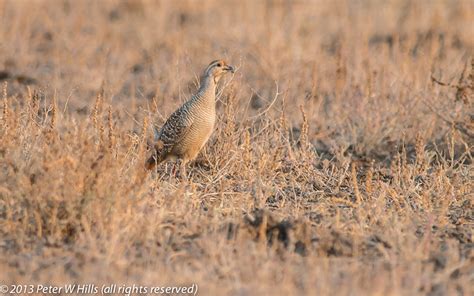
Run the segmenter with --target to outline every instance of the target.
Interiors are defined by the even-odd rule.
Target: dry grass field
[[[144,1],[0,0],[0,284],[53,285],[75,284],[157,286],[198,285],[198,295],[474,295],[473,211],[474,89],[474,4],[473,0],[359,1],[300,0],[248,1]],[[173,163],[162,164],[152,173],[144,172],[154,126],[160,127],[168,116],[197,89],[199,74],[212,59],[223,58],[239,69],[220,84],[216,130],[196,161],[188,166],[189,181],[173,173]]]

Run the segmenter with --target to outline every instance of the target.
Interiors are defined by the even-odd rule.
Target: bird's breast
[[[203,144],[207,141],[210,136],[211,135],[214,128],[216,117],[215,111],[214,109],[210,110],[208,108],[208,112],[201,112],[197,117],[195,120],[195,124],[193,124],[193,128],[195,129],[195,132],[198,136],[203,142]]]
[[[199,152],[206,143],[211,135],[213,131],[215,123],[216,118],[215,109],[206,108],[206,110],[199,110],[200,112],[195,113],[193,117],[193,122],[188,133],[185,138],[183,138],[181,143],[176,148],[176,153],[183,156],[188,159],[192,159],[196,157]]]

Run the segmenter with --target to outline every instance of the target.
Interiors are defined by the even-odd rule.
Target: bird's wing
[[[193,123],[192,117],[187,110],[187,106],[183,106],[177,110],[170,116],[162,127],[157,133],[155,128],[155,139],[154,152],[148,159],[145,165],[147,169],[151,169],[166,158],[167,154],[171,152],[174,147],[178,143],[188,134]]]
[[[186,106],[183,106],[174,112],[167,120],[159,132],[155,135],[155,139],[162,142],[164,150],[168,151],[172,149],[175,144],[180,142],[185,136],[188,133],[193,122],[187,111]]]

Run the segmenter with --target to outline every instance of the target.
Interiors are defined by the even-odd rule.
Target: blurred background
[[[474,46],[473,1],[467,0],[408,1],[404,0],[374,1],[218,1],[214,0],[192,1],[125,1],[1,0],[0,5],[0,79],[10,81],[9,92],[26,93],[26,85],[42,89],[45,94],[56,99],[68,112],[77,111],[87,114],[97,93],[103,88],[107,102],[125,109],[137,119],[157,111],[166,115],[195,90],[199,74],[212,59],[223,58],[240,68],[232,84],[238,94],[238,102],[249,116],[257,114],[270,104],[274,96],[276,83],[286,99],[291,122],[301,122],[299,106],[303,105],[307,111],[313,143],[319,136],[333,134],[339,145],[349,146],[356,143],[359,150],[376,149],[378,139],[384,139],[395,130],[404,130],[410,138],[412,131],[423,129],[426,137],[433,137],[433,131],[443,125],[422,101],[426,100],[440,112],[452,114],[454,121],[464,117],[457,103],[448,98],[450,89],[432,87],[431,74],[445,82],[454,82],[467,65]]]

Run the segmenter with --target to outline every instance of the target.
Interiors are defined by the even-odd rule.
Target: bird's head
[[[224,74],[228,72],[234,73],[235,72],[235,68],[233,66],[229,65],[223,60],[215,60],[209,64],[204,72],[204,77],[208,77],[213,78],[214,82],[217,83]]]

